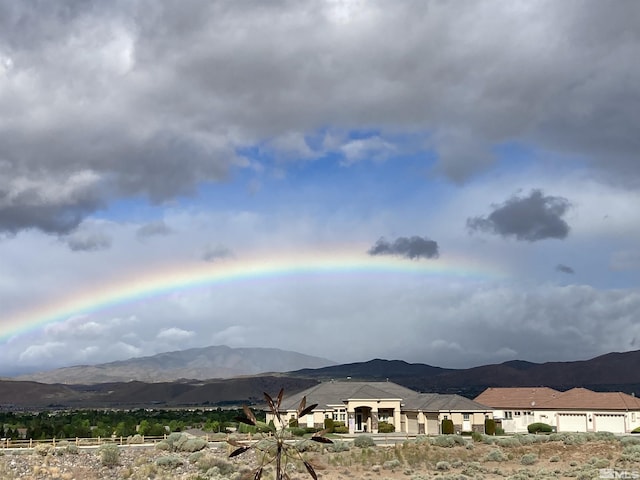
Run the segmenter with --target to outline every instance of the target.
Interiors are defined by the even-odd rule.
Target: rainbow
[[[178,291],[225,283],[296,276],[311,276],[328,274],[339,275],[383,275],[397,273],[404,275],[436,277],[440,276],[476,280],[497,279],[506,276],[503,270],[466,258],[442,258],[431,260],[412,260],[386,256],[373,257],[359,252],[310,252],[277,256],[265,255],[248,259],[225,259],[210,263],[205,262],[174,264],[150,270],[143,274],[131,275],[91,288],[76,292],[68,297],[16,313],[0,319],[0,342],[4,342],[13,337],[52,323],[102,310],[114,305],[123,304]]]

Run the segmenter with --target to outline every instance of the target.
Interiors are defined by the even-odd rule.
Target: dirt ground
[[[327,480],[378,479],[382,480],[401,479],[417,480],[434,479],[514,479],[553,479],[572,478],[580,480],[613,477],[615,467],[618,478],[624,471],[640,479],[640,438],[631,438],[637,443],[614,438],[605,440],[577,441],[575,436],[557,440],[522,445],[513,440],[499,440],[500,444],[489,444],[465,438],[464,443],[449,447],[433,445],[433,440],[407,441],[396,445],[359,448],[347,442],[340,442],[338,452],[331,451],[332,446],[314,445],[300,455],[315,467],[318,478]],[[99,451],[82,449],[77,452],[20,452],[0,451],[0,480],[100,480],[104,479],[125,480],[206,480],[253,478],[261,457],[258,452],[251,451],[232,459],[227,457],[234,447],[221,443],[210,445],[202,451],[195,453],[161,451],[154,448],[122,447],[116,464],[105,466]],[[311,478],[296,452],[286,468],[291,480]],[[261,478],[274,478],[273,466],[267,466]]]

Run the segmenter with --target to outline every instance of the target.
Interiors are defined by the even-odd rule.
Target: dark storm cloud
[[[472,2],[367,2],[363,4],[306,1],[242,2],[99,1],[48,2],[0,0],[0,146],[0,192],[13,192],[31,183],[41,201],[35,204],[18,195],[0,205],[0,232],[34,228],[53,233],[69,231],[83,218],[115,197],[142,197],[156,203],[195,191],[198,183],[224,180],[230,168],[243,163],[235,151],[296,133],[304,135],[335,128],[348,131],[374,128],[383,133],[407,129],[421,134],[425,145],[437,154],[436,170],[458,183],[493,165],[493,147],[512,141],[584,159],[612,181],[640,184],[640,138],[635,128],[640,122],[640,62],[631,61],[640,47],[640,2],[621,1],[613,8],[606,2],[540,2],[518,3]],[[103,187],[96,199],[76,196],[76,202],[55,201],[46,193],[57,185],[59,172],[91,172]],[[36,183],[36,175],[49,179],[47,183]]]
[[[562,264],[558,264],[555,268],[556,271],[563,273],[569,274],[573,274],[575,273],[574,269],[568,266]]]
[[[501,205],[493,205],[494,210],[486,217],[479,216],[467,219],[467,227],[471,232],[478,231],[500,235],[504,237],[512,236],[519,240],[524,240],[530,242],[553,238],[560,239],[567,238],[570,228],[563,217],[571,205],[569,201],[563,197],[545,196],[541,190],[533,190],[528,197],[522,197],[514,196]]]
[[[437,242],[424,237],[414,236],[410,237],[399,237],[391,243],[382,237],[369,249],[367,253],[372,256],[381,255],[392,255],[405,257],[410,259],[429,258],[437,258],[439,255],[439,248]]]

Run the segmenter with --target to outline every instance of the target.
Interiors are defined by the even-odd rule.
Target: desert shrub
[[[505,433],[504,429],[496,426],[495,435],[504,435]]]
[[[334,421],[332,418],[325,418],[324,421],[324,429],[329,433],[333,433],[333,430],[335,426]]]
[[[609,460],[602,458],[596,457],[592,457],[589,461],[588,463],[595,468],[602,469],[600,468],[605,468],[609,467],[610,463]]]
[[[197,451],[197,452],[192,453],[188,458],[189,463],[193,463],[194,464],[198,462],[205,454],[205,453],[201,451]]]
[[[52,454],[54,449],[52,445],[46,444],[37,444],[34,448],[34,453],[41,456],[46,456],[50,454]]]
[[[296,449],[300,452],[318,452],[322,451],[323,446],[319,443],[307,439],[299,441],[296,445]]]
[[[520,442],[517,438],[513,437],[509,437],[505,438],[501,438],[497,440],[496,444],[501,447],[508,447],[506,448],[516,447],[520,446]]]
[[[492,436],[496,434],[496,424],[494,419],[490,418],[486,418],[484,423],[485,433]]]
[[[164,440],[161,441],[155,444],[155,449],[163,451],[173,451],[173,447],[168,441]]]
[[[610,432],[595,432],[593,435],[595,440],[604,441],[613,441],[617,440],[618,437],[614,434]]]
[[[165,468],[175,468],[184,464],[184,461],[178,456],[173,455],[171,456],[166,456],[160,457],[155,460],[155,464],[160,467]]]
[[[587,442],[589,437],[585,434],[575,433],[571,433],[573,434],[568,434],[564,436],[563,440],[562,440],[565,445],[581,445]]]
[[[442,434],[453,434],[454,432],[454,425],[452,420],[450,419],[443,419],[441,423],[441,430]]]
[[[395,429],[394,425],[388,422],[384,421],[380,421],[378,424],[378,432],[381,433],[391,433],[395,431]]]
[[[450,465],[449,462],[445,461],[440,461],[436,463],[436,469],[442,471],[446,471],[450,469]]]
[[[340,452],[347,451],[351,450],[348,442],[340,441],[334,441],[333,444],[328,445],[328,450],[335,453]]]
[[[482,435],[480,432],[474,431],[471,433],[471,437],[474,442],[481,442],[482,440]]]
[[[393,459],[391,460],[385,461],[382,466],[383,469],[390,470],[394,470],[401,466],[401,462],[397,459]]]
[[[452,437],[448,436],[439,436],[431,439],[431,443],[436,446],[449,448],[455,446],[456,442],[455,441]]]
[[[482,435],[481,438],[482,443],[490,444],[494,444],[496,443],[498,439],[492,436],[486,435]]]
[[[178,447],[178,451],[189,452],[196,452],[202,450],[207,446],[207,442],[204,439],[196,437],[192,437],[194,438],[189,438],[185,441],[180,443]]]
[[[507,460],[507,458],[504,454],[500,449],[495,449],[493,450],[492,450],[487,454],[485,458],[487,461],[491,461],[500,462]]]
[[[622,460],[634,462],[640,462],[640,445],[629,445],[624,447],[620,459]]]
[[[138,434],[135,434],[135,435],[127,437],[127,444],[140,444],[144,443],[144,440],[142,436]]]
[[[196,461],[197,468],[204,472],[208,472],[215,467],[220,475],[229,475],[235,472],[236,468],[233,463],[230,462],[225,459],[221,458],[211,455],[204,455]]]
[[[362,448],[371,447],[375,445],[373,438],[369,436],[365,435],[359,435],[354,439],[353,444],[356,447]]]
[[[536,463],[538,459],[537,455],[533,453],[529,453],[524,455],[521,457],[521,464],[524,465],[532,465]]]
[[[560,461],[560,457],[556,455],[554,456],[552,456],[549,460],[550,462],[555,463]]]
[[[79,453],[79,448],[77,445],[73,444],[68,444],[65,448],[66,453],[75,455]]]
[[[100,457],[102,465],[105,466],[111,467],[119,465],[120,461],[120,451],[117,445],[113,444],[104,444],[98,448],[98,453]]]
[[[542,433],[551,433],[554,429],[549,425],[545,423],[540,422],[536,422],[528,425],[527,428],[528,432],[533,434]]]
[[[624,436],[626,437],[620,437],[620,442],[623,446],[632,445],[636,445],[640,444],[640,438],[636,437]]]

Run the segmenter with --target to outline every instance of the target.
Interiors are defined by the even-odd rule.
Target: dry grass
[[[320,478],[326,480],[378,479],[383,480],[471,479],[534,480],[572,478],[579,480],[598,478],[599,468],[613,468],[640,473],[640,444],[634,444],[635,440],[603,439],[594,438],[583,441],[573,437],[566,443],[563,438],[542,442],[525,439],[497,444],[490,444],[482,442],[459,444],[449,447],[436,446],[433,440],[409,441],[395,446],[359,448],[351,446],[349,450],[332,452],[328,446],[303,453],[305,459],[313,464]],[[42,452],[16,455],[10,453],[0,454],[0,478],[4,480],[95,480],[107,478],[117,480],[209,480],[246,478],[260,461],[253,454],[229,459],[229,449],[223,445],[209,447],[200,453],[175,452],[169,462],[167,452],[151,449],[123,448],[118,466],[103,466],[98,452],[84,450],[74,455],[63,453],[42,455]],[[293,462],[287,468],[291,479],[309,478],[302,462]],[[273,478],[274,471],[265,471],[263,478]],[[502,455],[491,455],[498,450]]]

